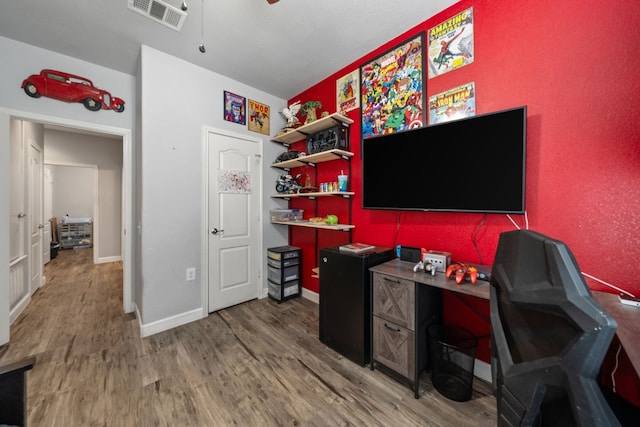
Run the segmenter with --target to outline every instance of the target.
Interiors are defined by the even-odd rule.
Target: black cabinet
[[[376,247],[368,252],[357,254],[340,251],[339,246],[320,249],[320,256],[319,338],[325,344],[354,362],[363,365],[369,363],[371,346],[370,333],[371,300],[370,291],[370,276],[368,268],[395,258],[394,250],[387,248]]]
[[[301,249],[293,246],[281,246],[267,249],[267,266],[268,288],[268,296],[280,302],[300,295],[301,289],[300,281],[301,277]]]

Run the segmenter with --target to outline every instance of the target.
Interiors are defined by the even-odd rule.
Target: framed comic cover
[[[343,114],[349,111],[359,108],[360,104],[359,103],[360,98],[359,93],[359,74],[358,70],[355,70],[336,80],[336,100],[337,98],[336,112]]]
[[[475,82],[470,82],[434,95],[430,96],[428,101],[429,105],[429,124],[434,124],[472,116],[476,115],[476,105]]]
[[[474,28],[473,7],[462,12],[428,30],[428,74],[429,78],[433,78],[472,63],[474,60]]]
[[[360,67],[361,105],[361,136],[363,140],[371,137],[405,131],[411,129],[424,126],[425,121],[424,78],[424,33],[420,33]]]
[[[224,90],[224,105],[223,109],[224,113],[224,120],[244,125],[246,124],[246,98],[232,93]]]
[[[248,104],[248,113],[249,119],[248,126],[248,130],[268,135],[270,134],[270,107],[266,105],[253,100],[249,99]]]

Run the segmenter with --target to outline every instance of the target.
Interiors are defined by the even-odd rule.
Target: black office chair
[[[569,248],[561,242],[531,231],[518,230],[501,234],[492,271],[490,301],[493,385],[497,400],[498,426],[615,426],[620,425],[603,396],[595,378],[617,327],[615,320],[593,299]]]

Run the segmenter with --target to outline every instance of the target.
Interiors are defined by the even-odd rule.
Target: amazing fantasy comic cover
[[[434,124],[466,117],[475,116],[476,110],[475,83],[471,82],[465,84],[438,94],[429,97],[429,116],[430,124]]]
[[[470,8],[428,30],[428,72],[429,78],[432,78],[472,63],[474,59],[474,38],[473,15],[473,8]]]

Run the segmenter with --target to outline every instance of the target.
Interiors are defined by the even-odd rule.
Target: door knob
[[[215,235],[219,233],[223,233],[225,231],[223,230],[218,230],[217,228],[213,228],[211,231],[211,233]]]
[[[38,227],[40,229],[44,228],[44,225],[43,224],[39,224]]]

